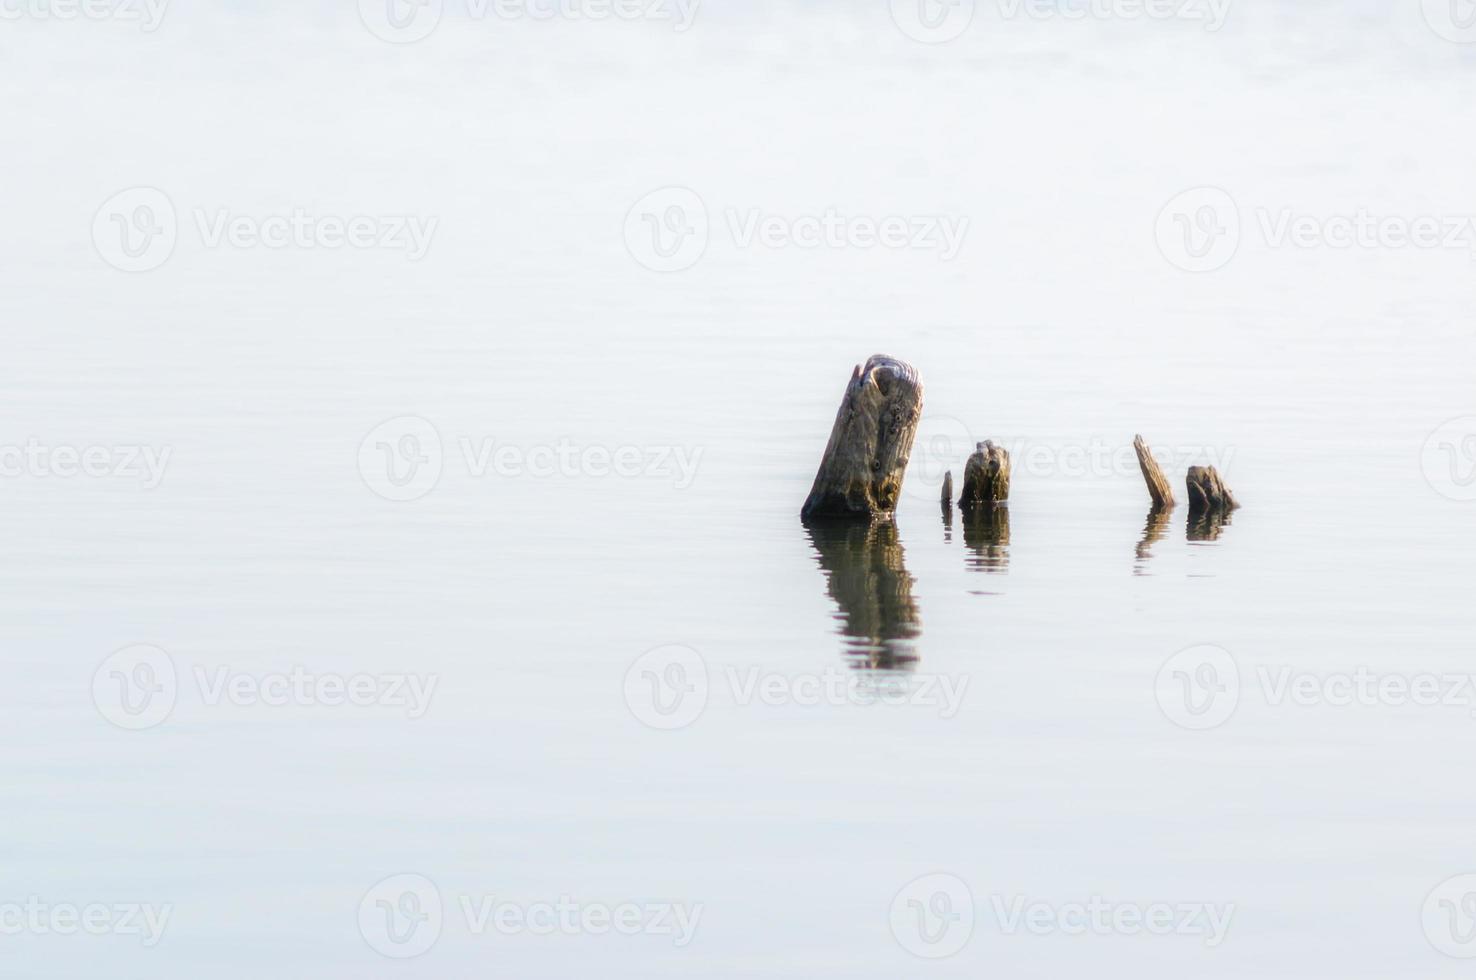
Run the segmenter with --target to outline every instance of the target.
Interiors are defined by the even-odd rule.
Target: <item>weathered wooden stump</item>
[[[1213,467],[1194,466],[1189,469],[1186,481],[1191,515],[1209,511],[1232,511],[1240,506]]]
[[[983,504],[1000,504],[1008,501],[1011,471],[1009,455],[1005,449],[987,440],[978,444],[976,452],[969,458],[965,468],[959,506],[965,508]]]
[[[895,511],[922,407],[923,388],[913,366],[886,355],[873,355],[863,366],[856,366],[849,381],[811,491],[801,511],[804,519],[888,517]]]
[[[1134,448],[1155,509],[1163,510],[1172,509],[1176,504],[1171,485],[1141,435],[1135,435]]]

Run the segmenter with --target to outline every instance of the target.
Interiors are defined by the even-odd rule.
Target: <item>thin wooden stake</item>
[[[1175,507],[1176,502],[1169,482],[1141,435],[1135,435],[1134,448],[1155,509],[1166,510]]]

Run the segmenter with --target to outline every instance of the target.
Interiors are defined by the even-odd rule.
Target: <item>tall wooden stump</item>
[[[913,366],[886,355],[873,355],[863,366],[856,366],[849,381],[812,489],[802,509],[803,519],[844,518],[885,518],[895,511],[922,407],[923,388]]]
[[[1191,515],[1212,511],[1226,512],[1236,509],[1239,505],[1214,467],[1193,466],[1189,469],[1186,482]]]
[[[1172,509],[1176,504],[1171,485],[1141,435],[1135,435],[1134,448],[1155,509],[1164,510]]]
[[[981,504],[999,504],[1008,501],[1011,472],[1009,455],[1005,449],[986,440],[977,445],[977,450],[968,460],[965,468],[959,507],[966,508]]]

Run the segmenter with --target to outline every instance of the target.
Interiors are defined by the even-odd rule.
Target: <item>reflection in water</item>
[[[1136,561],[1133,574],[1146,575],[1147,564],[1152,555],[1151,548],[1166,535],[1170,525],[1171,509],[1153,506],[1148,513],[1142,537],[1136,548]]]
[[[953,519],[953,508],[950,500],[945,497],[942,502],[942,512],[944,531],[944,543],[951,543],[952,539]]]
[[[809,523],[807,530],[827,580],[827,591],[839,608],[840,632],[847,638],[842,648],[858,668],[887,670],[910,669],[918,658],[915,641],[922,631],[917,607],[912,595],[913,579],[906,569],[895,523],[846,522]]]
[[[1007,572],[1009,563],[1010,523],[1008,506],[986,503],[961,509],[965,545],[974,553],[966,558],[966,568],[987,572]]]
[[[1222,529],[1230,526],[1233,510],[1226,508],[1213,508],[1191,513],[1186,524],[1187,540],[1191,542],[1215,542],[1221,535]]]

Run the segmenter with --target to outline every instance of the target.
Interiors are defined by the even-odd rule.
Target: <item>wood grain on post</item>
[[[1006,502],[1009,496],[1011,469],[1009,455],[1005,449],[987,440],[978,444],[976,452],[969,458],[965,468],[959,505],[962,508],[986,503],[995,504]]]
[[[1231,511],[1240,506],[1214,467],[1193,466],[1189,469],[1186,482],[1191,514],[1209,511]]]
[[[1171,485],[1141,435],[1135,435],[1134,448],[1155,509],[1172,509],[1176,504]]]
[[[913,366],[886,355],[873,355],[864,366],[856,366],[849,381],[811,491],[801,511],[804,519],[889,517],[895,511],[921,411],[923,388]]]

